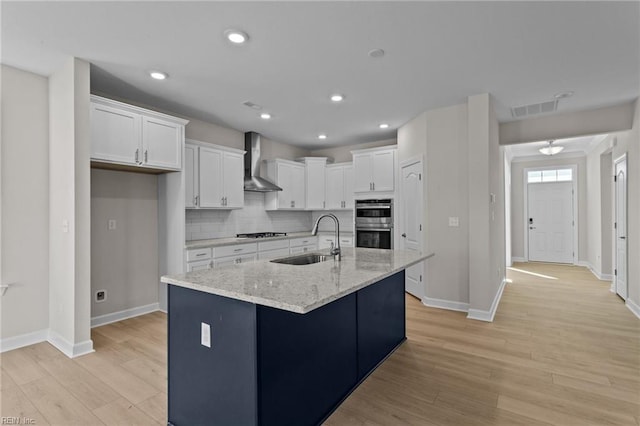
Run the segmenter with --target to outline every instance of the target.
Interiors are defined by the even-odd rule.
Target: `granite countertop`
[[[273,263],[267,260],[162,277],[162,282],[248,302],[302,314],[306,313],[365,287],[434,255],[409,251],[356,248],[342,248],[342,261],[331,260],[308,265],[292,265]],[[317,252],[327,254],[329,250],[322,250]]]
[[[187,241],[185,245],[186,250],[192,249],[213,247],[237,244],[259,242],[307,237],[312,237],[310,230],[305,232],[295,232],[289,233],[285,236],[280,236],[264,238],[238,238],[234,237],[224,238],[220,238],[201,240]],[[354,233],[348,232],[344,232],[340,231],[340,236],[348,236],[352,237]],[[333,233],[333,231],[319,231],[319,234]]]

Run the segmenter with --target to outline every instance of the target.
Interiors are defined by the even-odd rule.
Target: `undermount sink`
[[[298,255],[284,258],[274,259],[270,262],[277,263],[293,265],[306,265],[313,264],[329,260],[335,257],[332,255],[328,255],[313,253],[308,254]]]

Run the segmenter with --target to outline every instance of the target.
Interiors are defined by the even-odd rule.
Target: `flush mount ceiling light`
[[[344,100],[344,96],[341,94],[332,94],[330,98],[332,102],[340,102]]]
[[[368,53],[369,56],[373,58],[380,58],[384,56],[385,55],[385,51],[384,50],[379,48],[377,48],[370,50]]]
[[[327,135],[325,134],[320,134],[317,136],[319,137],[317,138],[322,140],[327,139]]]
[[[260,116],[262,119],[267,120],[271,119],[271,115],[268,113],[262,113]]]
[[[575,93],[572,91],[563,91],[565,92],[560,92],[554,95],[554,98],[557,99],[562,99],[570,97]]]
[[[549,155],[549,156],[557,154],[561,152],[564,148],[563,146],[555,146],[553,145],[554,141],[550,140],[549,142],[548,140],[548,145],[539,149],[539,152],[545,155]]]
[[[383,123],[379,125],[380,130],[381,129],[385,129],[389,128],[389,124],[385,123]]]
[[[245,32],[237,30],[231,29],[229,29],[224,32],[224,34],[227,40],[234,44],[243,44],[248,41],[249,37]]]
[[[168,78],[168,74],[165,73],[160,71],[150,71],[149,74],[153,79],[159,80],[163,80],[167,78]]]

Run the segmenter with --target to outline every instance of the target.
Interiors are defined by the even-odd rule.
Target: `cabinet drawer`
[[[239,264],[252,262],[257,259],[257,255],[254,253],[250,254],[241,254],[234,256],[228,256],[214,259],[213,264],[215,268]]]
[[[353,237],[340,237],[340,245],[344,247],[352,247],[354,246],[353,241]]]
[[[240,255],[250,253],[257,253],[257,243],[247,243],[249,244],[244,244],[225,246],[215,248],[214,253],[215,258],[230,256]]]
[[[261,260],[267,260],[290,256],[289,255],[290,253],[288,247],[284,248],[272,250],[262,251],[261,250],[258,254],[258,259]],[[289,242],[285,240],[287,243]]]
[[[283,239],[282,240],[268,241],[266,241],[258,242],[258,251],[261,252],[265,250],[273,250],[286,248],[287,250],[289,247],[289,240]]]
[[[309,245],[313,245],[317,244],[317,237],[313,236],[309,237],[299,238],[289,240],[291,248]]]
[[[212,266],[212,261],[210,260],[201,260],[199,261],[188,262],[187,265],[187,272],[191,272],[201,270],[206,270],[211,268]]]
[[[187,250],[187,262],[198,261],[204,260],[211,259],[212,255],[212,248],[203,248],[197,249]]]
[[[292,247],[290,250],[290,254],[301,254],[309,252],[312,252],[316,250],[316,247],[313,245],[306,245],[308,246],[304,246]]]

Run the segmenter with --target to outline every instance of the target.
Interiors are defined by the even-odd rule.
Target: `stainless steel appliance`
[[[389,199],[372,199],[368,200],[356,200],[355,213],[356,247],[391,249],[393,248],[393,200]]]

